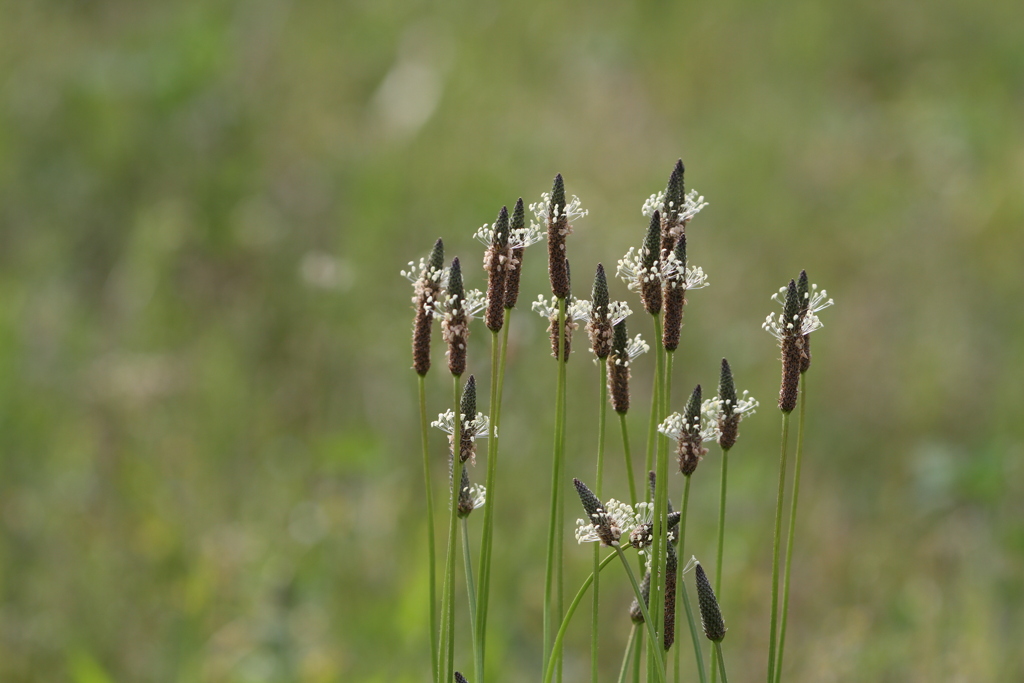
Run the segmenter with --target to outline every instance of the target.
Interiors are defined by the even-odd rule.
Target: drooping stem
[[[638,501],[637,499],[636,486],[634,477],[627,423],[625,414],[619,412],[620,423],[623,443],[625,464],[629,488],[631,505],[635,507]]]
[[[706,675],[700,637],[688,593],[685,588],[682,573],[682,569],[685,563],[680,560],[677,567],[677,590],[681,595],[688,623],[695,655],[699,678],[702,683],[706,680]],[[683,495],[681,500],[680,511],[678,554],[681,559],[685,556],[686,525],[691,476],[686,476]],[[677,648],[676,656],[677,660],[677,676],[679,671],[679,649]],[[676,624],[678,638],[679,620]]]
[[[781,681],[781,675],[787,623],[790,580],[790,573],[793,549],[801,471],[805,417],[806,395],[806,374],[802,374],[801,378],[798,428],[794,467],[794,475],[785,564],[783,587],[782,611],[777,658],[774,681]]]
[[[715,648],[714,652],[717,653],[717,657],[719,668],[722,678],[722,683],[728,683],[721,646],[721,642],[717,641],[715,644]]]
[[[431,651],[432,671],[436,683],[438,674],[438,645],[437,618],[435,536],[430,468],[428,430],[428,425],[426,409],[425,380],[424,375],[418,375],[418,390],[421,428],[421,439],[424,473],[424,487],[426,503],[426,524],[427,530],[429,622],[430,626],[429,631]]]
[[[717,598],[721,603],[721,582],[724,546],[724,536],[727,484],[728,459],[729,449],[722,449],[722,462],[720,484],[720,498],[718,524],[717,553],[717,560],[715,568],[715,581],[714,590]],[[717,649],[713,649],[711,653],[711,683],[716,683],[717,677],[716,661],[717,655]]]
[[[563,537],[560,523],[562,505],[561,494],[562,458],[564,450],[563,432],[564,428],[565,368],[565,337],[564,332],[566,303],[564,298],[558,300],[559,307],[557,332],[558,336],[558,370],[556,388],[554,454],[552,462],[552,484],[545,578],[543,633],[545,660],[552,652],[552,630],[553,614],[561,614],[562,573],[561,563],[557,561],[560,555],[560,545]]]
[[[597,575],[592,572],[584,582],[573,600],[570,604],[558,631],[550,654],[547,658],[547,663],[545,669],[544,683],[550,683],[554,673],[556,660],[561,656],[563,640],[568,627],[577,608],[581,602],[590,586]],[[598,572],[604,569],[612,560],[615,556],[614,552],[605,557],[598,565]]]
[[[620,548],[616,547],[616,553],[626,571],[632,586],[644,620],[649,641],[648,649],[654,651],[654,656],[660,659],[660,654],[663,650],[645,600],[633,571]],[[665,673],[663,667],[657,666],[653,668],[660,683],[665,683]],[[653,604],[653,592],[651,598]]]
[[[453,676],[454,650],[454,593],[456,527],[459,487],[461,480],[463,464],[460,457],[461,413],[460,390],[461,386],[460,375],[453,375],[454,423],[452,442],[452,458],[449,535],[445,575],[446,586],[445,590],[444,627],[444,640],[445,646],[443,675],[439,677],[441,681],[451,681]]]
[[[462,541],[465,566],[465,577],[467,588],[472,642],[476,645],[473,649],[474,653],[474,670],[476,674],[476,680],[483,680],[482,671],[482,654],[477,636],[477,598],[472,565],[469,542],[468,517],[462,517]]]
[[[779,478],[773,547],[772,588],[772,597],[770,621],[769,648],[767,679],[768,683],[772,683],[774,679],[777,637],[779,562],[780,541],[784,498],[789,425],[791,413],[784,411],[782,421],[781,449]]]

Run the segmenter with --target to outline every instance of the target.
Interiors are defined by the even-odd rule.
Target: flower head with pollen
[[[622,535],[630,536],[639,523],[640,517],[629,504],[611,499],[604,505],[584,483],[574,478],[574,484],[589,519],[577,519],[576,539],[578,543],[591,542],[599,542],[603,545],[618,548]]]
[[[677,454],[680,472],[687,476],[692,475],[700,461],[707,452],[702,442],[713,440],[718,436],[718,424],[701,415],[701,388],[698,384],[691,395],[683,414],[675,413],[668,416],[658,427],[659,432],[676,440],[678,444]]]
[[[643,204],[642,212],[645,217],[650,217],[656,211],[662,214],[674,214],[673,225],[670,227],[681,229],[695,216],[709,204],[696,190],[692,190],[683,197],[682,206],[676,211],[670,211],[674,208],[674,202],[670,202],[670,206],[666,207],[665,203],[666,195],[665,191],[660,191],[650,196]]]
[[[549,321],[548,331],[550,336],[553,357],[559,359],[559,341],[557,332],[559,311],[559,299],[553,296],[548,300],[542,295],[538,295],[537,300],[532,303],[532,310]],[[578,328],[578,323],[574,321],[575,302],[570,296],[566,299],[565,316],[564,350],[567,359],[571,351],[571,341],[573,332]]]
[[[817,313],[834,304],[833,299],[828,298],[826,290],[818,291],[816,284],[810,286],[810,290],[803,297],[797,296],[797,310],[788,314],[785,306],[789,287],[783,287],[771,296],[772,300],[782,305],[783,312],[767,316],[762,328],[782,343],[787,336],[802,336],[807,335],[823,327]]]
[[[406,270],[402,270],[401,274],[412,282],[414,291],[412,300],[415,311],[412,345],[413,349],[413,367],[420,376],[425,376],[430,369],[430,347],[432,322],[435,314],[435,305],[441,291],[444,276],[443,259],[443,242],[439,238],[435,243],[429,257],[420,259],[418,263],[410,262]]]
[[[466,420],[466,414],[460,414],[460,425],[462,450],[467,450],[466,441],[470,444],[477,439],[488,438],[490,427],[489,417],[478,411],[474,418]],[[454,446],[455,438],[455,415],[453,410],[449,409],[439,414],[437,420],[431,422],[431,426],[439,429],[449,435],[450,446]],[[475,465],[475,448],[469,450],[467,456]]]
[[[486,500],[486,487],[476,484],[471,484],[468,473],[468,468],[462,467],[462,481],[459,492],[458,499],[457,515],[461,518],[467,517],[471,513],[485,504]]]
[[[687,266],[673,251],[661,265],[661,278],[667,289],[681,289],[685,291],[700,289],[707,287],[709,283],[706,275],[700,266]]]

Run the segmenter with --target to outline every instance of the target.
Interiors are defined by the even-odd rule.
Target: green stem
[[[440,681],[451,681],[453,676],[454,646],[454,591],[456,527],[459,487],[463,465],[460,455],[461,413],[460,388],[461,388],[460,375],[453,375],[454,423],[452,446],[452,478],[451,483],[449,536],[445,575],[446,579],[445,612],[445,636],[446,652],[444,660],[444,673]]]
[[[641,660],[643,651],[643,644],[645,631],[642,629],[638,629],[636,635],[637,641],[634,649],[632,673],[632,677],[633,683],[640,683]]]
[[[616,546],[615,550],[625,569],[629,578],[644,619],[649,640],[648,649],[654,651],[655,657],[658,656],[659,651],[663,651],[662,643],[658,637],[645,600],[640,589],[633,571],[620,548]],[[665,673],[662,667],[655,666],[654,670],[657,675],[657,680],[661,683],[665,683]]]
[[[478,608],[474,624],[474,644],[475,662],[479,662],[479,669],[475,671],[476,682],[483,683],[483,666],[485,654],[485,638],[489,601],[490,576],[495,502],[495,489],[498,449],[498,423],[500,419],[499,392],[501,381],[499,374],[499,338],[497,332],[492,332],[491,355],[491,374],[489,404],[490,416],[490,427],[488,436],[486,486],[487,503],[484,507],[484,517],[480,555],[480,581],[478,591]]]
[[[477,607],[476,588],[474,584],[474,580],[469,542],[468,517],[462,517],[462,542],[464,553],[465,573],[468,597],[472,641],[478,644],[476,619],[478,612]],[[482,680],[482,668],[481,651],[478,647],[474,647],[474,670],[476,674],[476,680]]]
[[[789,425],[790,419],[790,412],[783,413],[781,444],[780,467],[776,514],[774,530],[772,579],[772,596],[767,679],[768,683],[773,683],[774,675],[777,637],[776,639],[778,608],[779,554],[784,497]]]
[[[800,482],[805,418],[806,394],[806,375],[801,375],[801,384],[798,429],[794,468],[794,481],[793,485],[785,564],[781,623],[780,627],[777,660],[774,680],[780,682],[788,616],[788,607],[790,583],[790,571],[792,559]]]
[[[636,644],[637,625],[633,623],[624,653],[619,675],[617,679],[617,683],[625,683],[628,675],[629,665],[630,659]]]
[[[551,652],[547,658],[547,664],[545,670],[544,683],[550,683],[553,677],[556,661],[561,656],[563,640],[568,627],[575,612],[590,586],[595,580],[596,574],[591,573],[582,585],[569,607],[562,621],[558,632],[555,638]],[[605,557],[598,566],[598,572],[604,569],[612,560],[615,556],[614,552]]]
[[[665,547],[667,540],[667,441],[664,435],[657,431],[657,455],[655,465],[656,476],[654,500],[652,558],[651,570],[650,605],[652,618],[660,631],[664,630],[665,577],[667,554]],[[654,316],[655,337],[658,341],[656,348],[656,375],[658,379],[657,422],[664,416],[668,381],[666,369],[666,351],[659,341],[663,338],[661,314]],[[665,652],[660,641],[654,649],[655,656],[653,660],[649,659],[649,665],[657,669],[663,678],[665,674]]]
[[[625,414],[619,412],[621,431],[623,443],[625,464],[629,488],[631,505],[636,506],[637,502],[636,484],[634,477],[627,423]]]
[[[679,524],[679,533],[678,554],[679,560],[677,568],[677,591],[681,595],[685,610],[695,654],[695,658],[701,683],[706,682],[706,675],[700,638],[690,601],[689,595],[685,588],[682,573],[684,565],[687,518],[688,502],[690,490],[691,476],[686,476],[680,508],[681,516]],[[679,652],[677,647],[677,674],[679,669],[678,662]],[[679,623],[677,619],[677,641],[679,634]]]
[[[717,641],[715,644],[715,648],[714,652],[717,653],[717,657],[720,671],[722,676],[722,683],[728,683],[721,646],[721,642]]]
[[[721,604],[721,581],[724,547],[724,536],[727,484],[728,459],[729,449],[722,449],[722,462],[720,484],[720,499],[718,523],[717,556],[715,571],[715,582],[714,589],[716,596]],[[713,649],[711,653],[711,683],[716,683],[717,677],[716,661],[717,657],[717,650]]]
[[[428,553],[428,566],[429,631],[431,651],[432,670],[435,682],[437,683],[438,648],[436,588],[436,571],[435,536],[430,468],[428,429],[426,406],[425,379],[424,375],[418,375],[418,390],[421,428],[421,439],[424,473],[424,486],[427,514],[426,518]]]
[[[555,563],[560,554],[559,546],[563,536],[559,524],[562,505],[560,480],[561,482],[563,448],[565,376],[564,347],[565,299],[559,299],[558,329],[558,369],[556,391],[554,453],[552,464],[552,487],[546,563],[543,626],[543,635],[545,660],[552,652],[552,613],[561,614],[562,574],[561,562]]]
[[[598,428],[598,437],[596,487],[597,498],[602,499],[605,440],[605,428],[607,404],[607,364],[599,361],[600,369],[600,378]],[[591,638],[591,677],[592,683],[598,683],[599,613],[600,591],[600,580],[598,569],[600,559],[599,548],[595,546],[593,558],[594,566],[594,585],[592,611]]]

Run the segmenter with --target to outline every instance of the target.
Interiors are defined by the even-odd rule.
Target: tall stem
[[[789,425],[790,421],[790,413],[784,411],[782,422],[780,465],[773,547],[772,590],[772,596],[767,679],[768,683],[773,683],[775,670],[777,619],[778,606],[779,556],[785,485]]]
[[[652,650],[657,658],[659,651],[663,651],[662,644],[657,635],[656,630],[643,595],[641,591],[633,571],[620,548],[616,546],[615,550],[629,578],[642,614],[644,619],[649,640],[649,650]],[[665,673],[663,667],[656,666],[654,669],[659,683],[665,683]]]
[[[667,553],[665,547],[667,540],[667,439],[658,431],[657,436],[657,456],[655,464],[656,477],[655,484],[650,598],[651,614],[658,631],[663,633],[664,629],[663,621],[666,583],[665,577]],[[659,379],[659,389],[656,393],[657,422],[664,416],[667,379],[665,356],[666,352],[661,344],[656,343],[656,375]],[[665,660],[663,642],[658,640],[658,646],[654,648],[655,658],[648,660],[650,665],[655,667],[663,678],[665,673]],[[660,314],[654,316],[655,338],[660,341],[662,337],[662,322]]]
[[[806,374],[801,376],[799,418],[794,468],[794,481],[793,485],[785,564],[782,611],[776,669],[774,680],[780,682],[787,625],[790,581],[790,574],[796,522],[802,458],[806,400]]]
[[[559,522],[562,508],[561,492],[562,460],[564,449],[565,354],[564,333],[566,303],[564,298],[558,300],[559,309],[558,318],[558,368],[556,393],[554,451],[552,466],[552,485],[545,578],[545,588],[543,626],[544,651],[546,660],[551,652],[553,611],[557,614],[562,613],[562,573],[561,563],[556,561],[560,555],[560,547],[563,536]]]
[[[473,651],[476,680],[483,680],[482,673],[482,652],[479,646],[476,617],[478,613],[477,606],[476,588],[474,584],[474,579],[469,542],[468,517],[462,517],[462,540],[465,569],[465,576],[467,588],[470,617],[471,634],[474,645]]]
[[[460,375],[453,375],[454,425],[452,447],[452,460],[449,533],[445,575],[446,579],[444,620],[445,618],[445,650],[443,675],[439,678],[442,682],[452,680],[453,675],[454,645],[454,591],[456,531],[459,485],[461,479],[463,464],[460,457],[461,411],[460,390],[461,386]]]
[[[432,668],[435,683],[437,683],[438,667],[438,645],[437,618],[435,536],[430,468],[428,426],[426,408],[425,379],[424,375],[417,375],[421,430],[421,439],[424,474],[424,486],[427,516],[426,516],[428,556],[428,578],[429,622],[430,626],[428,630],[430,639]]]
[[[717,654],[717,658],[722,677],[722,683],[728,683],[721,646],[721,642],[717,641],[715,644],[715,648],[713,652]]]
[[[598,498],[603,500],[603,479],[605,436],[605,426],[607,406],[607,364],[599,361],[600,371],[600,378],[598,426],[598,440],[596,476],[596,494]],[[598,683],[599,614],[600,592],[600,580],[598,569],[600,560],[599,547],[595,547],[593,555],[594,569],[594,585],[592,611],[591,638],[591,677],[592,683]]]
[[[677,591],[682,597],[695,655],[699,678],[702,683],[706,680],[706,675],[700,638],[690,600],[689,595],[685,588],[682,573],[682,569],[684,565],[687,515],[691,476],[686,476],[680,508],[681,515],[679,525],[679,534],[678,553],[680,560],[677,564]],[[678,676],[679,670],[679,648],[676,654],[677,662],[676,670]],[[678,641],[679,620],[676,624]]]
[[[718,523],[717,558],[715,569],[715,582],[714,589],[716,596],[721,604],[721,582],[724,546],[724,536],[726,501],[728,461],[729,449],[722,449],[722,462],[720,484],[720,499]],[[717,677],[716,661],[718,648],[711,651],[711,683],[716,683]]]
[[[624,653],[619,675],[616,683],[625,683],[629,672],[629,664],[636,645],[637,640],[636,635],[638,631],[636,623],[634,623],[631,628],[630,634],[627,640],[627,644]]]
[[[476,681],[480,683],[484,682],[483,669],[486,646],[485,639],[489,600],[490,576],[493,535],[494,512],[496,504],[495,489],[498,449],[498,424],[500,420],[500,389],[502,378],[499,373],[499,338],[497,332],[492,332],[490,398],[489,396],[490,427],[488,437],[486,487],[488,503],[484,508],[484,517],[479,565],[480,579],[478,594],[478,610],[475,617],[474,630],[474,651],[480,667],[476,672]]]
[[[574,599],[570,604],[562,621],[554,642],[551,654],[548,656],[545,671],[544,683],[550,683],[554,673],[556,659],[561,656],[564,636],[575,612],[590,586],[594,581],[597,574],[592,573],[584,582]],[[598,566],[598,572],[604,569],[612,560],[615,556],[614,552],[605,557]]]
[[[629,489],[631,505],[635,507],[638,501],[637,498],[636,487],[631,456],[630,442],[625,414],[619,413],[624,452],[624,457]]]

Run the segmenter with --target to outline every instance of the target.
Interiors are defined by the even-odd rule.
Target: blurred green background
[[[149,3],[50,1],[0,4],[0,681],[119,681],[425,681],[428,677],[422,479],[409,344],[411,290],[397,272],[443,236],[449,257],[461,255],[470,286],[483,286],[482,250],[470,234],[520,195],[533,202],[559,171],[590,211],[568,243],[579,295],[598,261],[610,268],[646,229],[639,207],[683,157],[688,181],[712,203],[689,227],[691,260],[708,271],[711,288],[691,294],[676,375],[676,404],[697,381],[713,392],[722,355],[762,405],[734,448],[723,607],[731,630],[725,647],[734,680],[759,680],[765,666],[777,449],[778,349],[758,326],[774,305],[767,297],[803,268],[837,300],[816,339],[786,668],[791,681],[1004,681],[1024,679],[1024,382],[1024,44],[1020,1],[713,2],[288,2],[272,0]],[[494,681],[537,680],[554,371],[541,321],[525,304],[547,289],[542,245],[528,252],[506,386],[489,667]],[[593,477],[597,377],[580,340],[570,371],[569,475]],[[695,476],[688,546],[711,558],[719,456],[714,449]],[[617,570],[606,582],[602,680],[615,676],[627,627],[628,587]],[[653,357],[635,365],[633,441],[641,446]],[[588,632],[583,618],[568,638],[567,681],[586,677]],[[430,413],[445,409],[450,391],[436,335]],[[626,498],[617,434],[610,430],[608,494]],[[486,381],[488,335],[481,325],[471,338],[470,368]],[[571,592],[586,573],[590,551],[566,545]],[[444,440],[435,430],[436,492],[444,480]],[[631,330],[650,336],[649,323],[635,318]],[[612,296],[637,302],[616,280]],[[456,666],[471,668],[461,639]]]

